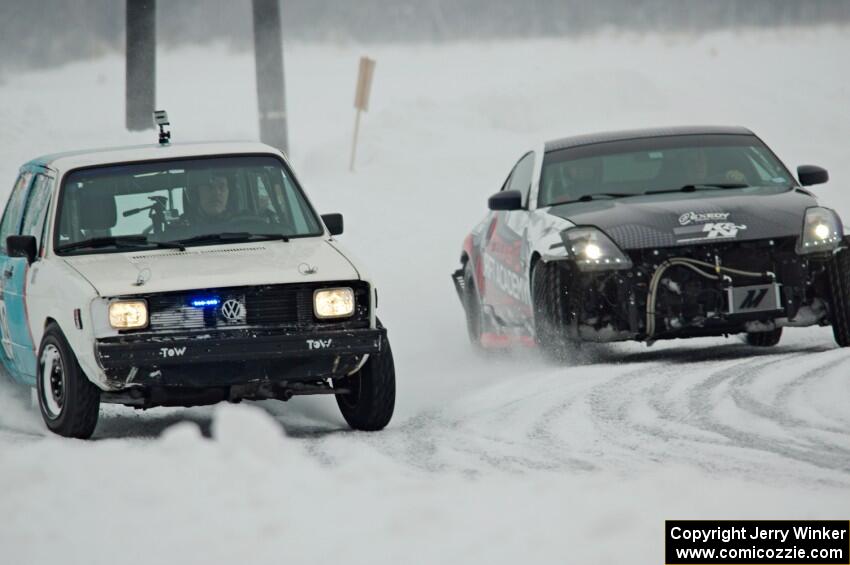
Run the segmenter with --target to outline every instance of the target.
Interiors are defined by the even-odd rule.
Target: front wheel
[[[534,266],[532,272],[532,293],[535,333],[538,346],[546,357],[557,361],[565,360],[572,344],[568,334],[569,317],[568,312],[568,299],[565,286],[566,274],[565,268],[556,263],[548,264],[540,260]]]
[[[842,347],[850,346],[850,250],[842,249],[835,254],[828,264],[828,278],[831,296],[830,305],[830,315],[834,338],[837,344]]]
[[[341,381],[341,385],[350,389],[349,393],[335,395],[341,414],[352,429],[367,431],[377,431],[387,426],[392,417],[394,410],[396,388],[394,362],[389,341],[385,336],[381,352],[371,355],[362,368],[356,373]]]
[[[62,436],[81,439],[89,439],[93,433],[99,416],[100,391],[84,374],[62,332],[55,324],[51,324],[47,329],[39,350],[37,374],[37,395],[41,413],[48,428],[55,433]]]

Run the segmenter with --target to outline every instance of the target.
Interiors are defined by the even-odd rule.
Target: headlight
[[[821,207],[813,207],[806,210],[802,233],[798,241],[797,253],[802,254],[830,251],[834,250],[842,240],[843,228],[841,221],[835,212],[829,209]]]
[[[599,229],[590,227],[576,227],[563,231],[561,236],[569,256],[578,266],[581,271],[611,270],[629,269],[633,266],[631,261],[617,246],[610,238]]]
[[[354,294],[352,288],[335,288],[331,289],[326,289],[316,290],[314,294],[314,310],[316,317],[322,319],[347,317],[352,315],[354,311]]]
[[[108,312],[110,325],[116,329],[136,329],[146,327],[148,323],[148,314],[146,302],[142,300],[137,300],[133,301],[116,301],[109,304]]]

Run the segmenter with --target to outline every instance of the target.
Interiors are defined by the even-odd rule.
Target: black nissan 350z
[[[840,217],[832,210],[821,205],[807,187],[827,182],[827,170],[811,165],[799,166],[796,178],[761,139],[745,128],[686,127],[596,134],[551,141],[522,155],[497,193],[490,197],[487,215],[465,239],[460,268],[453,274],[473,345],[488,348],[534,343],[550,354],[561,354],[572,341],[654,341],[662,339],[743,334],[751,345],[775,346],[786,326],[832,325],[838,345],[850,346],[850,253]]]

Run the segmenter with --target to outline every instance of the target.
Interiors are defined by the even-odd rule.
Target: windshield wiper
[[[185,252],[185,246],[177,242],[166,242],[149,240],[145,235],[129,235],[127,236],[112,236],[96,237],[62,245],[56,247],[56,251],[65,251],[88,248],[111,247],[109,246],[121,247],[140,248],[152,246],[159,248],[179,249]]]
[[[628,193],[613,193],[608,192],[604,193],[592,193],[583,195],[575,199],[559,202],[554,205],[562,204],[566,204],[578,202],[587,202],[601,198],[611,199],[635,196],[639,196],[642,194]]]
[[[204,234],[174,241],[173,244],[193,244],[216,243],[228,243],[243,242],[253,240],[276,240],[289,241],[289,236],[281,234],[257,234],[245,232],[225,232],[221,233],[216,233]]]
[[[703,183],[699,184],[688,184],[676,189],[669,189],[648,191],[644,194],[655,194],[681,192],[693,192],[699,190],[730,189],[747,188],[751,185],[740,183]]]

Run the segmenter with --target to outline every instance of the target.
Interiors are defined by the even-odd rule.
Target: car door
[[[518,190],[523,196],[523,209],[493,212],[483,247],[483,269],[486,282],[482,299],[485,305],[505,323],[509,325],[518,325],[523,323],[530,313],[530,296],[525,265],[528,261],[525,235],[529,219],[528,198],[533,175],[535,160],[535,152],[527,152],[516,164],[502,190]]]
[[[26,197],[34,175],[29,170],[20,174],[10,195],[0,225],[0,346],[0,355],[4,368],[17,381],[25,381],[19,370],[17,360],[19,353],[14,346],[11,327],[16,324],[16,318],[22,314],[16,309],[17,305],[14,296],[14,272],[19,260],[8,256],[6,245],[7,236],[19,234],[26,201]],[[11,302],[7,300],[7,296],[11,298]]]

